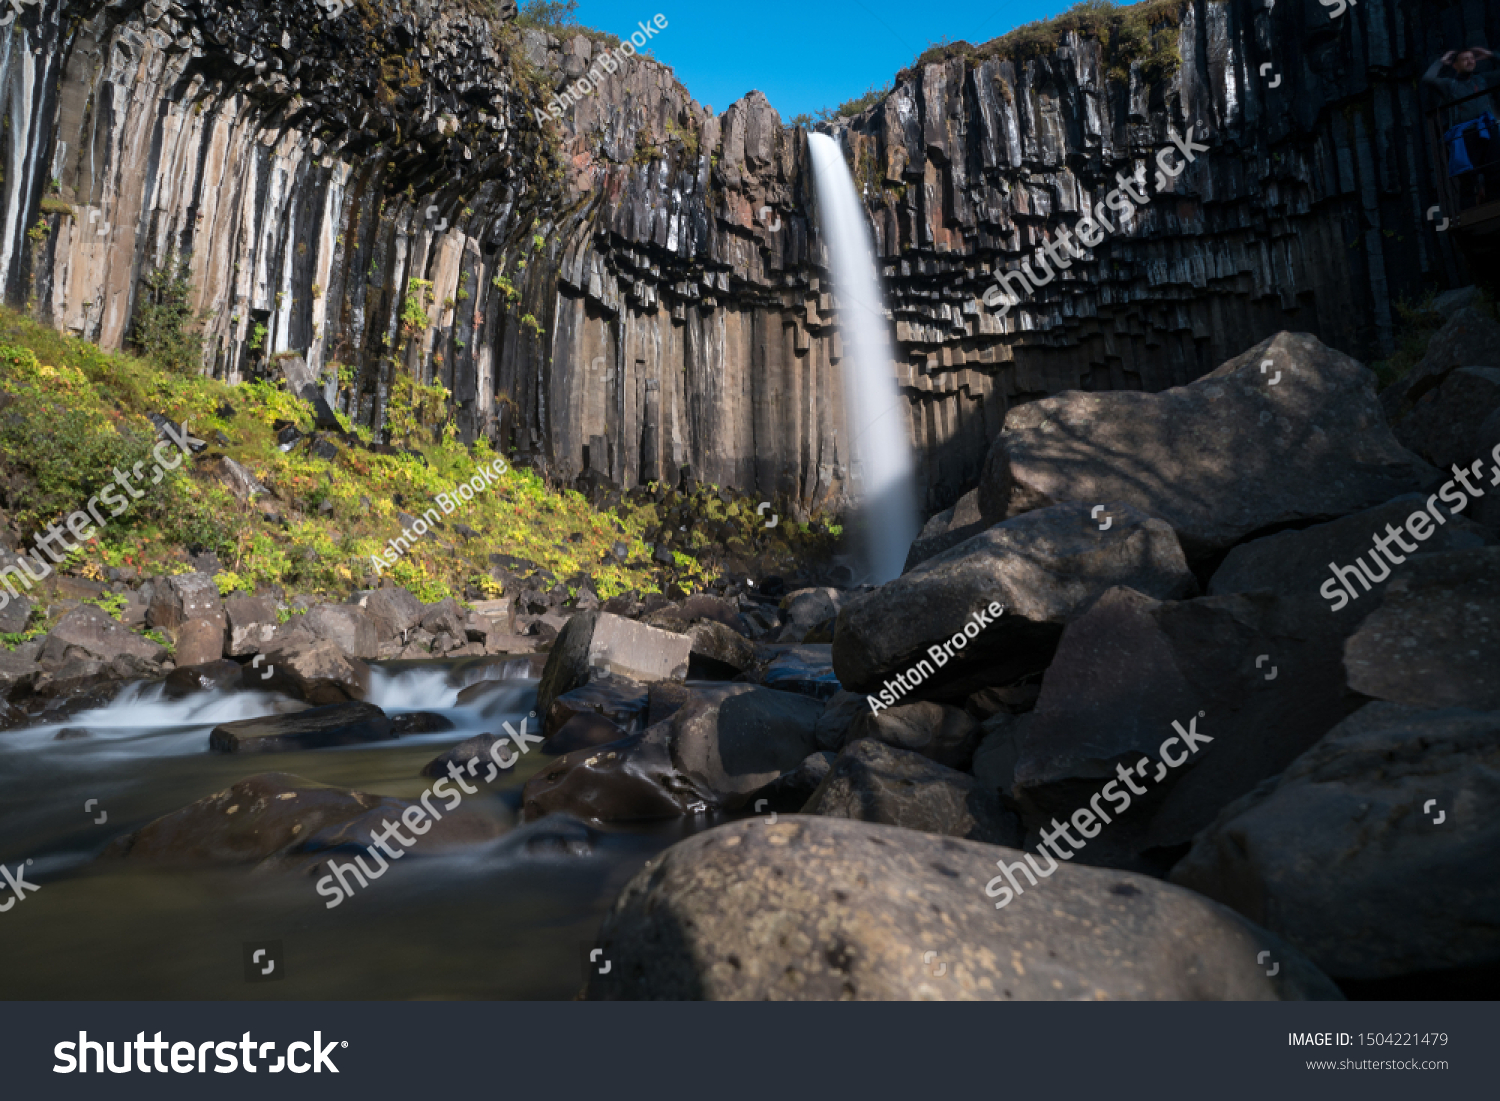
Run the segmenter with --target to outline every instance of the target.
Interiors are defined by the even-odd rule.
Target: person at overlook
[[[1479,95],[1500,81],[1500,69],[1478,74],[1475,70],[1478,63],[1493,58],[1492,51],[1482,47],[1472,47],[1464,50],[1447,52],[1432,64],[1422,78],[1423,83],[1433,87],[1442,97],[1449,174],[1459,185],[1461,209],[1485,203],[1490,196],[1500,197],[1500,125],[1495,118],[1491,96]],[[1445,78],[1439,75],[1445,65],[1451,68],[1457,76]]]

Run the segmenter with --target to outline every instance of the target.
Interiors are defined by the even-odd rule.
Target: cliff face
[[[787,501],[794,511],[839,504],[849,491],[837,336],[804,133],[788,128],[756,92],[715,116],[653,61],[629,59],[554,123],[541,120],[552,94],[596,68],[601,42],[581,34],[562,40],[453,5],[290,0],[230,6],[216,0],[85,5],[47,0],[3,30],[4,170],[0,263],[7,298],[70,332],[116,347],[125,337],[147,273],[185,257],[206,331],[205,368],[231,380],[274,369],[274,354],[294,350],[336,375],[339,408],[379,429],[400,378],[444,384],[463,435],[487,435],[564,478],[590,467],[618,482],[692,475]],[[1492,5],[1367,1],[1334,20],[1320,4],[1187,2],[1180,8],[1176,70],[1153,80],[1142,62],[1110,59],[1097,41],[1071,33],[1032,60],[953,56],[905,73],[885,100],[835,129],[863,186],[882,257],[907,415],[930,506],[946,504],[973,477],[1010,404],[1066,389],[1161,388],[1186,382],[1279,328],[1304,331],[1364,358],[1389,347],[1394,300],[1457,272],[1450,243],[1423,216],[1436,199],[1415,77],[1447,44],[1500,37]],[[1154,176],[1155,154],[1191,128],[1205,151],[1128,225],[1001,317],[979,301],[991,282],[1133,173]]]

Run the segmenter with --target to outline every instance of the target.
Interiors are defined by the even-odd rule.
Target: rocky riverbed
[[[35,885],[5,917],[0,966],[13,997],[588,997],[602,998],[1261,999],[1475,995],[1500,964],[1500,831],[1500,679],[1500,327],[1484,311],[1448,300],[1445,321],[1403,381],[1379,394],[1371,370],[1306,334],[1278,333],[1192,383],[1156,394],[1069,392],[1012,409],[968,495],[925,527],[900,578],[874,590],[748,578],[689,595],[570,596],[538,571],[517,571],[497,600],[425,603],[399,587],[355,591],[342,604],[268,591],[222,598],[207,572],[121,582],[116,616],[81,600],[85,581],[64,574],[49,592],[59,614],[49,632],[1,655],[6,730],[0,734],[0,860]],[[285,979],[252,985],[240,950],[274,941]],[[367,877],[335,903],[325,885],[362,856]]]

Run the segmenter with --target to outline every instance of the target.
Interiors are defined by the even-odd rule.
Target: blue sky
[[[762,91],[783,117],[837,105],[887,82],[930,44],[948,38],[978,44],[1028,22],[1057,15],[1073,5],[1074,0],[1017,0],[1011,3],[958,4],[888,0],[765,0],[752,4],[677,2],[673,0],[578,0],[578,22],[624,37],[660,12],[669,24],[652,39],[653,55],[671,67],[696,100],[720,113],[753,88]]]

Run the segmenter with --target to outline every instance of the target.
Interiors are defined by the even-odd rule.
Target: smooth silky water
[[[208,752],[209,731],[218,723],[272,714],[289,701],[265,693],[217,690],[170,701],[158,685],[127,685],[109,705],[56,724],[0,733],[0,862],[14,867],[30,858],[25,877],[41,887],[0,916],[0,999],[571,998],[583,986],[587,954],[605,910],[626,881],[651,855],[720,820],[704,815],[658,823],[590,829],[560,817],[519,825],[520,791],[527,779],[553,761],[534,748],[509,772],[465,798],[458,810],[516,824],[496,840],[440,855],[424,854],[421,840],[385,874],[330,911],[307,874],[236,867],[161,870],[95,859],[109,841],[255,774],[282,771],[333,786],[413,799],[435,782],[419,770],[444,749],[483,731],[503,734],[502,721],[518,726],[536,704],[535,668],[524,658],[507,662],[406,664],[405,669],[375,668],[369,699],[393,716],[416,709],[445,715],[457,728],[364,746],[248,756]],[[281,981],[248,983],[243,973],[243,944],[280,940],[285,954]],[[457,705],[459,689],[482,678],[505,685],[471,707]],[[55,740],[64,727],[88,731],[88,737]]]

